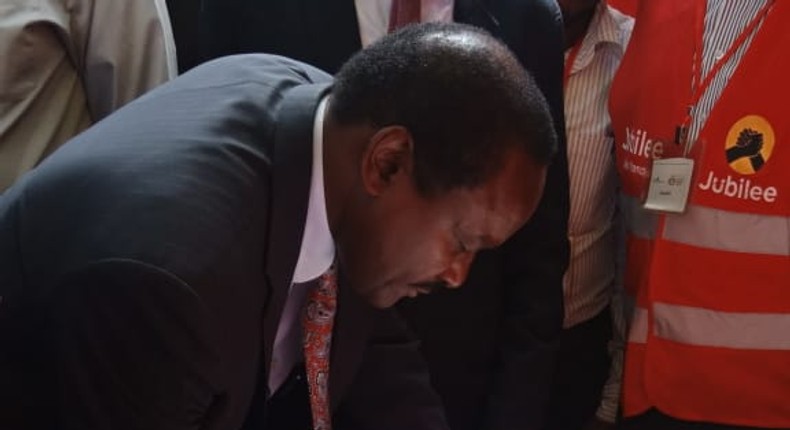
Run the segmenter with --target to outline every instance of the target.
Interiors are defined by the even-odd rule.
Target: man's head
[[[545,100],[529,76],[505,47],[482,30],[458,24],[425,24],[406,28],[375,43],[352,58],[340,69],[331,95],[325,133],[326,196],[331,230],[338,246],[338,254],[350,284],[374,306],[387,308],[401,298],[428,291],[438,285],[457,287],[463,282],[477,250],[499,245],[527,221],[541,197],[546,168],[557,146]]]

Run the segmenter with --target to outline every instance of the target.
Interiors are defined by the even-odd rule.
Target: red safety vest
[[[700,36],[695,31],[700,13],[705,14],[705,0],[641,1],[631,42],[612,87],[610,110],[616,137],[617,167],[622,181],[624,217],[627,229],[625,288],[637,301],[630,330],[623,384],[624,415],[633,416],[654,407],[677,419],[770,428],[790,428],[790,76],[790,1],[778,0],[773,5],[703,127],[691,153],[696,162],[687,212],[678,215],[649,213],[640,206],[649,181],[651,159],[678,156],[682,151],[674,142],[675,128],[685,115],[690,94],[693,55]],[[739,157],[737,148],[747,144],[750,138],[763,141],[759,156]]]

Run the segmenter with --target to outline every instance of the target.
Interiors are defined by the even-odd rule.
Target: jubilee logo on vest
[[[621,143],[621,149],[631,156],[625,158],[622,166],[625,171],[636,174],[644,178],[648,178],[650,174],[648,166],[651,160],[660,159],[664,153],[664,143],[660,140],[649,137],[647,131],[640,129],[633,129],[626,126],[626,137],[625,141]]]
[[[775,143],[775,134],[769,122],[763,117],[756,115],[748,115],[735,122],[729,131],[725,140],[724,156],[728,165],[735,174],[728,174],[722,177],[711,170],[703,176],[698,186],[701,191],[710,192],[730,198],[769,203],[775,202],[778,194],[776,186],[766,186],[759,184],[753,176],[763,168],[769,160],[773,152]]]

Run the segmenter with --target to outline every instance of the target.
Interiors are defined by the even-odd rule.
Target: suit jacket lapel
[[[264,354],[265,375],[268,375],[272,348],[282,311],[292,280],[293,274],[300,249],[308,204],[312,164],[312,150],[314,117],[317,106],[323,96],[329,92],[329,84],[313,84],[295,87],[286,93],[278,117],[278,129],[275,135],[272,175],[272,186],[271,215],[265,265],[269,290],[264,319]]]

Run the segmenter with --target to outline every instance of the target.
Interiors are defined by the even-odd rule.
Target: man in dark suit
[[[329,413],[336,429],[447,429],[439,400],[432,391],[415,343],[386,309],[402,298],[462,284],[477,250],[500,245],[531,216],[541,195],[546,167],[557,145],[543,97],[507,49],[481,30],[459,25],[427,25],[407,28],[362,51],[343,67],[336,81],[315,68],[285,58],[260,55],[231,57],[204,65],[130,104],[66,145],[0,197],[0,429],[289,429],[330,428],[318,418]],[[313,269],[328,256],[339,267],[339,283],[330,275],[308,276],[307,296],[332,296],[333,305],[298,296],[304,266]],[[290,331],[303,332],[307,343],[329,336],[331,349],[313,355],[307,347],[288,360],[283,340]],[[318,320],[331,323],[323,334],[309,329]],[[306,305],[304,329],[294,317]],[[329,367],[310,373],[321,359]]]
[[[504,42],[532,75],[548,102],[559,141],[559,150],[548,171],[544,196],[532,220],[500,249],[481,254],[472,267],[469,279],[462,289],[404,304],[399,308],[423,343],[422,349],[428,362],[433,383],[443,400],[451,426],[455,429],[541,429],[547,412],[563,319],[562,282],[568,262],[567,224],[569,208],[569,185],[566,153],[562,87],[564,42],[561,11],[554,0],[456,0],[453,5],[453,20],[482,27]],[[311,1],[203,0],[204,9],[203,20],[210,56],[224,55],[238,50],[275,52],[300,58],[331,72],[360,46],[360,30],[354,0]]]

